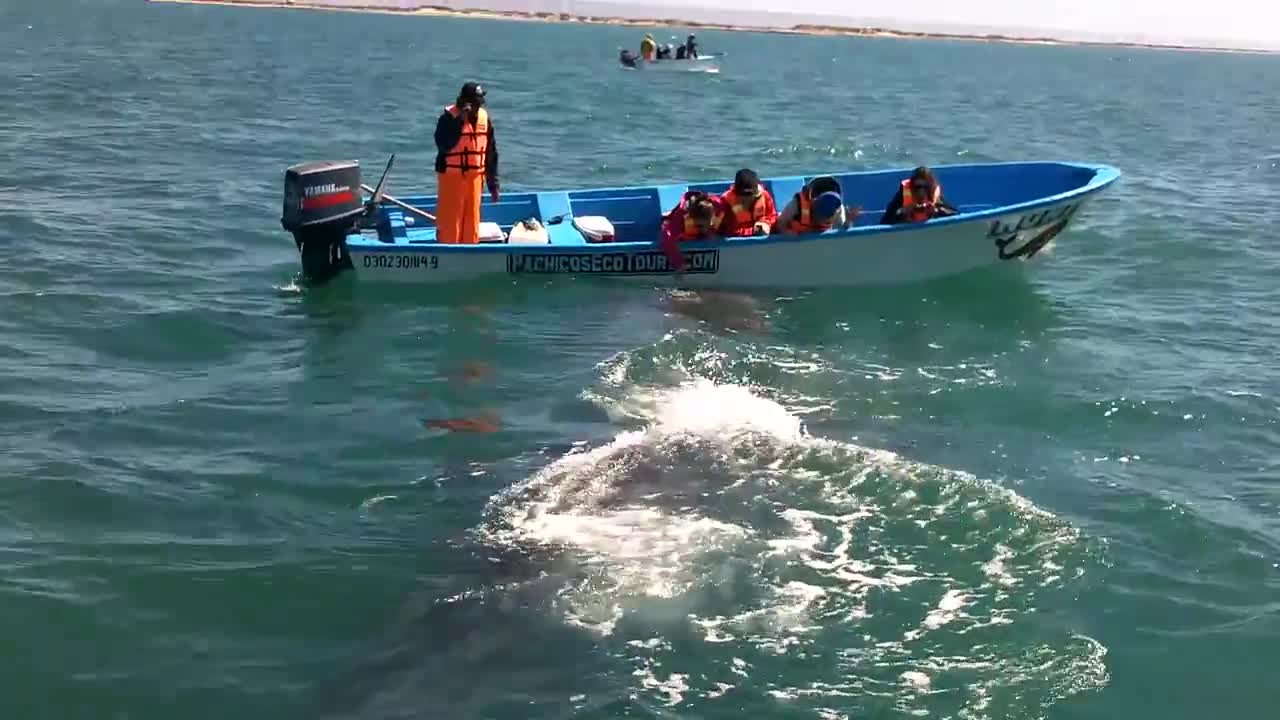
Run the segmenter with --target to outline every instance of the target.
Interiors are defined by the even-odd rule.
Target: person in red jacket
[[[679,243],[717,238],[726,213],[726,206],[720,197],[697,191],[687,192],[681,203],[664,217],[661,228],[660,247],[675,270],[681,270],[687,265],[679,248]]]
[[[743,237],[768,235],[778,215],[773,198],[769,192],[761,186],[758,175],[752,170],[743,168],[737,172],[733,186],[720,197],[726,209],[721,228],[721,235],[728,237]]]

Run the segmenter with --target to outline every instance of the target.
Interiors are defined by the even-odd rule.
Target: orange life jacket
[[[941,185],[935,182],[932,193],[932,197],[928,200],[922,200],[915,198],[911,190],[911,179],[901,181],[902,201],[902,213],[909,223],[923,222],[933,217],[935,209],[941,198]]]
[[[681,240],[694,240],[703,238],[715,233],[722,223],[724,216],[723,203],[715,203],[716,207],[707,230],[703,230],[688,212],[692,193],[685,196],[681,207],[684,208],[683,225]]]
[[[454,147],[445,156],[445,174],[484,174],[487,168],[487,155],[489,124],[487,112],[484,108],[478,108],[475,125],[471,124],[468,118],[463,117],[462,133]],[[455,117],[461,117],[461,112],[453,104],[445,110]]]
[[[728,209],[733,215],[737,228],[749,228],[766,216],[767,206],[765,198],[765,191],[761,188],[751,205],[746,204],[745,199],[739,196],[736,189],[732,188],[722,196],[722,200],[728,205]]]
[[[834,226],[831,220],[820,223],[815,223],[811,216],[812,199],[807,191],[801,191],[794,196],[797,203],[797,212],[795,218],[789,221],[785,229],[786,232],[799,234],[824,232]]]

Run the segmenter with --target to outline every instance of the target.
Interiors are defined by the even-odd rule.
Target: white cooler
[[[615,237],[613,224],[605,217],[601,216],[582,216],[573,218],[573,224],[584,236],[589,243],[602,243],[613,242]]]

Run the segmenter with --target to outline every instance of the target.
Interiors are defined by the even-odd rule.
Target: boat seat
[[[568,192],[560,191],[536,192],[536,212],[533,216],[538,218],[544,225],[551,226],[551,221],[556,218],[566,219],[573,215]]]
[[[778,211],[781,212],[794,195],[800,192],[804,188],[805,180],[803,177],[789,177],[785,178],[773,179],[771,183],[773,197]]]
[[[571,221],[567,220],[559,223],[546,225],[546,228],[550,244],[556,246],[568,246],[579,245],[583,246],[587,245],[586,239],[573,225]]]
[[[669,184],[656,187],[660,215],[664,215],[674,209],[682,202],[684,195],[689,189],[688,185]]]

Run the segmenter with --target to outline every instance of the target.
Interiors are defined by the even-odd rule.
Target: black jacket
[[[435,167],[437,173],[444,173],[446,155],[454,148],[462,135],[463,123],[462,119],[444,111],[438,120],[434,138],[437,148]],[[488,119],[488,140],[486,156],[486,181],[489,189],[499,188],[499,156],[496,143],[492,115]]]
[[[902,187],[899,187],[896,193],[890,202],[880,220],[880,224],[890,225],[904,222],[906,220],[899,213],[902,207],[903,199]],[[944,198],[940,196],[936,207],[943,212],[939,212],[934,216],[943,216],[959,212]]]

